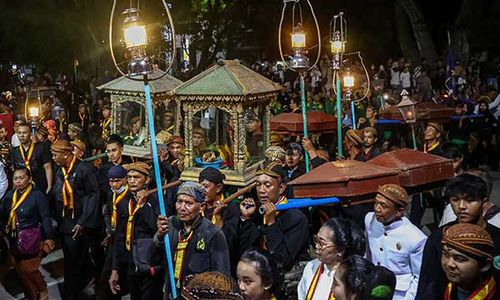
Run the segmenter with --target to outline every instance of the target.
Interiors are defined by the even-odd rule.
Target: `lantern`
[[[355,83],[354,77],[348,70],[346,74],[343,78],[343,81],[344,87],[350,89],[354,87]]]
[[[124,11],[123,15],[127,15],[124,19],[122,28],[123,32],[123,36],[126,47],[129,51],[131,56],[131,59],[128,65],[129,73],[130,76],[139,75],[144,75],[150,73],[152,69],[146,54],[147,38],[146,26],[141,22],[139,15],[139,10],[135,8],[130,8]]]
[[[415,123],[416,121],[416,112],[415,108],[416,102],[413,101],[407,96],[407,92],[402,98],[401,102],[397,105],[406,123]],[[404,90],[403,93],[405,92]]]
[[[292,49],[296,50],[297,49],[301,49],[306,48],[306,35],[302,28],[301,24],[298,25],[298,26],[294,28],[293,32],[291,33],[291,37]]]
[[[39,107],[35,106],[30,106],[28,109],[28,113],[29,119],[35,119],[39,117]]]
[[[331,53],[334,54],[343,54],[345,50],[345,42],[341,40],[341,36],[339,31],[336,31],[330,43],[331,45]]]

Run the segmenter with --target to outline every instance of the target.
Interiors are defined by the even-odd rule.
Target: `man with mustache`
[[[358,161],[365,162],[381,154],[381,152],[379,148],[375,146],[378,140],[377,135],[377,130],[372,127],[365,127],[363,130],[363,146],[361,150],[357,156],[354,159]]]
[[[368,245],[367,256],[374,264],[383,266],[393,271],[396,276],[396,285],[393,299],[400,300],[413,300],[417,291],[418,284],[423,251],[426,239],[425,234],[408,220],[404,215],[408,204],[409,198],[407,193],[403,188],[398,185],[392,184],[387,184],[379,187],[375,200],[374,211],[369,213],[365,216],[365,226]]]

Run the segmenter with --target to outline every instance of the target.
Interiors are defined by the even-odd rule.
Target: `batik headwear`
[[[182,137],[178,135],[175,135],[171,136],[167,139],[166,144],[167,146],[173,143],[177,143],[183,145],[184,145],[184,141]]]
[[[78,139],[74,139],[76,140],[70,142],[71,144],[79,149],[84,152],[86,151],[86,144],[82,141]]]
[[[48,129],[52,128],[56,128],[56,124],[55,120],[48,120],[44,122],[43,125],[45,127]]]
[[[147,164],[143,162],[138,161],[133,163],[127,164],[123,166],[127,171],[127,172],[132,171],[136,171],[141,173],[149,177],[151,176],[151,167]]]
[[[276,146],[269,146],[265,151],[265,157],[267,158],[271,161],[276,161],[280,163],[284,163],[286,154],[284,149],[280,147]]]
[[[178,188],[177,195],[177,196],[181,195],[181,194],[190,196],[191,197],[197,202],[199,203],[203,203],[205,199],[205,191],[204,186],[199,183],[193,182],[191,182],[187,181],[189,182],[185,182]]]
[[[361,146],[363,143],[362,131],[358,130],[353,130],[351,129],[346,132],[346,138],[356,146]]]
[[[258,121],[259,119],[257,115],[252,109],[248,109],[245,113],[245,118],[247,122],[254,121]]]
[[[282,164],[278,162],[273,161],[271,162],[266,162],[260,165],[256,173],[256,175],[267,175],[274,178],[279,179],[282,181],[280,182],[285,182],[287,178],[287,173],[285,169],[283,168]]]
[[[183,299],[192,300],[198,300],[202,299],[211,300],[241,300],[245,299],[239,288],[237,283],[231,277],[219,272],[206,272],[194,275],[190,275],[185,278],[185,283],[181,295]]]
[[[206,180],[214,184],[222,184],[226,177],[225,176],[221,171],[212,167],[207,167],[200,172],[199,176],[199,180],[200,184],[203,180]]]
[[[39,126],[37,129],[36,133],[41,135],[43,136],[47,136],[49,132],[48,132],[47,128],[46,128],[43,126]]]
[[[434,122],[429,122],[428,124],[427,122],[427,127],[429,126],[434,128],[438,132],[442,135],[443,135],[443,128],[441,124]]]
[[[68,130],[75,131],[73,132],[80,133],[82,130],[82,128],[80,124],[78,123],[72,123],[68,125]]]
[[[51,151],[55,153],[63,153],[68,154],[72,152],[73,148],[71,144],[68,140],[60,139],[52,143],[51,147]]]
[[[299,144],[295,142],[292,142],[287,145],[285,150],[286,152],[286,154],[293,154],[293,151],[295,151],[299,152],[303,157],[304,155],[304,151],[303,147]]]
[[[409,202],[408,195],[405,189],[398,185],[394,184],[386,184],[381,186],[380,186],[377,191],[380,194],[384,197],[398,205],[403,207],[406,208]]]
[[[108,179],[122,179],[126,177],[127,177],[127,171],[123,166],[119,165],[114,165],[108,170],[107,177],[108,175]]]
[[[363,129],[363,132],[369,132],[373,134],[375,136],[373,137],[377,137],[377,130],[375,128],[371,127],[367,127]]]
[[[443,246],[447,246],[476,259],[480,260],[487,259],[492,259],[494,254],[494,244],[492,238],[487,231],[478,225],[469,223],[459,223],[452,226],[443,228],[443,237],[441,242]]]

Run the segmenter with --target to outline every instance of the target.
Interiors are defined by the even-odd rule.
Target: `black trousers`
[[[143,275],[141,274],[133,273],[129,275],[129,287],[132,300],[150,300],[163,299],[163,288],[165,281],[165,271],[159,271],[153,276],[147,274]]]
[[[88,282],[89,280],[89,276],[92,272],[93,267],[90,258],[90,247],[93,241],[93,235],[89,233],[85,233],[75,240],[73,240],[72,235],[66,234],[62,235],[64,262],[64,299],[67,300],[80,299],[83,295],[83,290]]]

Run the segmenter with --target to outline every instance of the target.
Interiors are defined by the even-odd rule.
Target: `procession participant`
[[[351,255],[364,255],[366,249],[364,232],[358,225],[344,218],[331,218],[322,226],[317,234],[314,238],[316,259],[308,262],[304,269],[302,277],[297,288],[299,300],[328,299],[332,298],[331,289],[335,272],[338,266],[343,259]]]
[[[284,278],[282,270],[268,251],[256,250],[250,250],[245,252],[244,252],[237,266],[237,276],[240,289],[248,300],[282,300],[286,299],[282,289]]]
[[[306,173],[304,159],[304,150],[300,144],[293,142],[289,143],[285,149],[286,153],[285,160],[285,170],[287,171],[287,175],[289,180],[290,181]]]
[[[417,291],[423,251],[426,240],[426,236],[419,228],[415,226],[404,216],[409,200],[408,194],[401,186],[393,184],[386,184],[378,188],[377,194],[375,198],[374,212],[369,212],[365,218],[365,226],[368,246],[367,249],[367,258],[375,264],[386,267],[395,273],[397,279],[395,291],[394,295],[394,299],[414,299]]]
[[[115,134],[111,134],[106,142],[106,153],[108,157],[108,161],[100,166],[99,170],[97,172],[97,177],[101,193],[101,198],[105,199],[110,187],[109,185],[109,181],[107,176],[108,172],[112,166],[122,166],[131,162],[130,158],[123,155],[124,143],[122,139],[119,135]],[[106,202],[104,200],[102,203]]]
[[[33,143],[31,139],[31,128],[29,124],[25,123],[20,123],[17,133],[21,144],[13,149],[10,155],[12,168],[15,169],[24,167],[30,170],[33,180],[35,184],[35,188],[45,193],[49,193],[53,185],[53,172],[50,158],[50,154],[48,151],[44,151],[45,148],[40,144]]]
[[[206,272],[195,275],[186,276],[188,284],[184,286],[181,295],[182,299],[189,300],[211,300],[215,299],[234,300],[244,300],[245,298],[239,289],[237,284],[233,278],[225,274],[218,272]]]
[[[426,287],[432,283],[437,290],[444,290],[446,285],[444,271],[439,264],[442,254],[441,242],[443,235],[443,229],[447,226],[451,226],[457,223],[467,223],[479,225],[487,231],[493,239],[494,245],[495,253],[500,253],[500,228],[494,226],[488,223],[484,220],[483,213],[484,202],[488,200],[488,189],[486,183],[479,177],[467,174],[463,174],[449,180],[446,184],[446,195],[449,199],[453,210],[457,217],[456,221],[447,224],[433,231],[429,236],[424,249],[421,272],[417,296],[417,300],[424,296]],[[493,275],[498,283],[500,276],[500,270],[494,270]]]
[[[42,125],[43,126],[39,126],[36,131],[36,143],[43,145],[45,147],[44,151],[50,152],[51,141],[48,138],[49,133],[47,129]]]
[[[59,113],[59,115],[56,123],[57,125],[58,132],[67,132],[68,122],[66,116],[66,112],[63,110],[62,109]]]
[[[203,129],[198,127],[193,129],[192,138],[193,153],[194,157],[201,157],[203,153],[203,151],[205,147],[205,133]]]
[[[246,113],[246,118],[247,124],[246,128],[248,133],[246,139],[247,150],[251,158],[252,157],[259,157],[263,155],[264,151],[264,143],[263,138],[262,125],[261,121],[257,115],[253,110],[249,109]]]
[[[7,172],[7,170],[10,165],[10,161],[9,157],[11,149],[11,145],[9,141],[7,141],[6,137],[7,133],[5,128],[1,123],[0,126],[0,161],[4,166],[6,170]]]
[[[365,162],[381,154],[381,152],[379,148],[375,146],[378,140],[377,135],[377,130],[372,127],[365,127],[363,130],[363,145],[361,150],[358,155],[354,156],[354,160]]]
[[[85,156],[86,150],[86,146],[84,142],[78,139],[75,140],[70,142],[73,147],[73,149],[72,153],[80,160]]]
[[[89,116],[87,112],[87,109],[85,104],[80,104],[78,108],[78,116],[77,120],[75,120],[80,126],[84,132],[88,129],[89,121]]]
[[[284,194],[287,187],[288,178],[285,170],[282,166],[275,162],[271,162],[260,166],[256,173],[256,177],[257,187],[256,188],[258,199],[265,211],[263,216],[255,213],[258,209],[256,200],[249,198],[244,199],[240,205],[240,211],[241,215],[239,223],[238,235],[239,249],[238,253],[240,254],[251,247],[260,247],[268,250],[280,260],[284,267],[285,271],[290,270],[296,261],[304,257],[309,239],[309,228],[307,218],[299,209],[291,209],[281,212],[276,212],[276,205],[289,202]]]
[[[166,181],[171,182],[175,181],[179,179],[183,168],[183,157],[184,141],[182,137],[177,135],[173,135],[166,141],[167,147],[167,151],[161,150],[159,151],[160,165],[162,176]],[[169,216],[175,211],[175,207],[176,195],[177,187],[167,190],[166,199],[166,206],[167,212]]]
[[[345,134],[344,143],[346,151],[346,155],[348,159],[354,160],[355,157],[361,153],[363,142],[362,131],[349,129]]]
[[[302,143],[301,143],[304,150],[307,151],[312,167],[315,168],[329,161],[328,157],[328,153],[321,152],[323,151],[321,150],[316,150],[312,142],[309,138],[303,137],[302,139]]]
[[[128,286],[132,299],[162,299],[163,295],[164,271],[162,265],[162,256],[151,254],[154,234],[158,231],[156,221],[159,214],[158,201],[155,193],[148,195],[147,188],[151,178],[149,165],[143,162],[135,162],[123,166],[127,171],[127,179],[130,195],[124,199],[116,206],[117,216],[114,239],[112,270],[108,283],[113,294],[121,294]]]
[[[109,138],[111,133],[111,124],[112,120],[111,111],[111,107],[108,105],[104,105],[102,109],[102,114],[103,120],[100,125],[101,131],[101,136],[106,142]]]
[[[358,255],[351,255],[341,262],[334,277],[332,288],[333,299],[338,300],[393,300],[392,296],[394,292],[396,284],[396,279],[393,273],[385,267],[373,265],[370,261]]]
[[[428,122],[424,134],[424,142],[421,151],[431,154],[435,155],[442,156],[441,141],[443,137],[444,132],[443,128],[440,124],[433,122]]]
[[[219,170],[212,167],[207,167],[200,172],[199,177],[199,182],[205,187],[205,207],[202,213],[211,223],[222,230],[226,238],[230,256],[231,266],[236,266],[237,260],[238,258],[233,250],[237,249],[236,240],[236,236],[238,229],[239,216],[240,216],[239,204],[232,202],[224,205],[224,185],[225,175],[220,172]]]
[[[205,206],[205,190],[202,184],[192,182],[184,182],[179,188],[177,192],[177,199],[175,204],[177,215],[169,217],[163,216],[158,216],[158,231],[155,235],[155,246],[162,254],[164,250],[163,240],[167,233],[169,236],[171,249],[174,260],[174,276],[177,289],[181,289],[184,283],[184,279],[188,275],[211,271],[216,271],[228,275],[230,274],[230,269],[229,252],[224,233],[201,214]]]
[[[64,268],[64,299],[77,299],[86,283],[85,272],[90,265],[89,256],[90,247],[96,234],[95,230],[99,225],[99,191],[96,177],[91,165],[76,158],[72,153],[72,147],[69,141],[60,139],[54,142],[51,147],[53,161],[59,166],[55,178],[54,192],[56,203],[56,217],[62,237],[63,251],[65,261]]]
[[[103,215],[106,231],[106,237],[101,241],[101,245],[106,248],[106,256],[101,277],[106,279],[106,282],[110,277],[114,254],[121,258],[124,253],[116,253],[113,251],[115,247],[115,235],[117,222],[119,217],[118,212],[126,212],[128,208],[128,204],[132,194],[127,183],[127,171],[120,165],[113,165],[108,172],[108,177],[110,188],[107,194],[107,201],[103,211]],[[115,266],[119,276],[119,281],[118,285],[125,288],[119,292],[118,295],[124,295],[128,292],[126,281],[128,277],[128,264],[118,259]],[[118,249],[122,250],[125,248],[121,247]]]
[[[13,148],[17,147],[21,144],[19,140],[18,133],[17,134],[19,126],[23,123],[25,123],[25,121],[23,120],[16,120],[14,123],[14,133],[11,138],[11,145]]]
[[[462,223],[444,228],[443,238],[441,242],[442,248],[442,252],[441,265],[446,275],[448,283],[444,289],[439,290],[431,284],[426,289],[425,299],[433,300],[442,299],[446,300],[457,299],[498,299],[498,293],[495,280],[492,275],[494,250],[493,240],[486,230],[476,224]]]
[[[10,245],[11,253],[14,265],[21,280],[24,296],[28,299],[48,299],[48,292],[46,283],[42,275],[39,270],[41,262],[41,255],[50,253],[55,247],[54,237],[48,203],[46,195],[40,191],[34,189],[31,180],[31,172],[26,168],[21,168],[14,171],[13,180],[13,185],[14,189],[9,191],[5,196],[0,206],[0,222]]]
[[[285,150],[281,147],[277,146],[270,146],[265,150],[265,154],[266,160],[270,162],[274,161],[278,163],[284,167],[285,165],[285,160],[286,154]]]
[[[493,203],[490,198],[493,184],[493,180],[491,176],[488,171],[481,169],[469,169],[463,173],[468,174],[479,177],[484,180],[487,185],[488,195],[488,199],[484,202],[483,207],[483,217],[488,223],[500,228],[500,208]],[[452,222],[456,220],[456,216],[453,211],[451,204],[449,203],[445,208],[442,218],[439,225],[442,226],[448,223]]]
[[[358,123],[357,129],[361,130],[367,127],[370,127],[375,128],[376,125],[378,112],[377,112],[376,108],[372,106],[368,106],[366,109],[364,118],[359,118]]]

